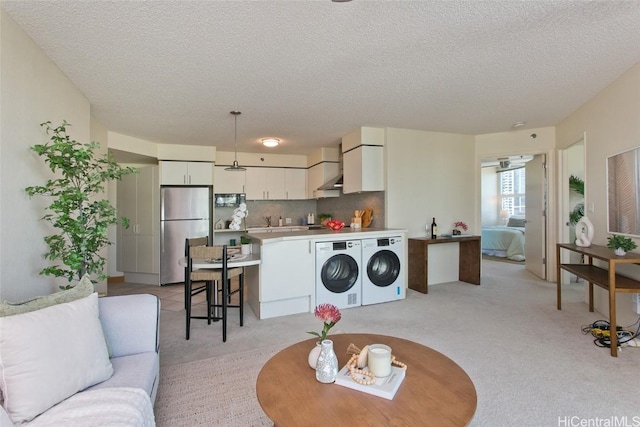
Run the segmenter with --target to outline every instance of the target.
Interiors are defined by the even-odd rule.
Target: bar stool
[[[193,281],[204,281],[207,294],[207,317],[201,316],[192,316],[189,308],[186,318],[186,338],[188,341],[190,334],[190,319],[195,318],[207,318],[208,322],[222,320],[223,342],[226,342],[227,322],[227,307],[239,308],[240,318],[240,326],[243,326],[243,311],[244,287],[243,268],[228,268],[227,246],[190,246],[187,262],[187,269],[186,282],[189,290]],[[207,268],[193,269],[194,260],[220,260],[223,268],[213,269]],[[239,277],[239,284],[238,289],[232,291],[230,278]],[[238,305],[229,304],[231,295],[237,293],[239,297]],[[212,309],[221,308],[221,315],[212,315]],[[212,303],[211,298],[215,291],[217,301]],[[190,308],[191,301],[187,304]],[[212,283],[216,284],[214,289]]]

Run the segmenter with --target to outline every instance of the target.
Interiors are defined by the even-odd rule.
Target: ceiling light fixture
[[[518,129],[516,128],[520,128],[524,126],[525,126],[526,122],[524,121],[517,121],[519,122],[515,122],[512,127]]]
[[[264,138],[262,139],[261,140],[262,144],[267,147],[275,147],[279,145],[280,141],[279,139],[275,138]]]
[[[242,113],[239,111],[231,111],[230,114],[234,115],[234,160],[232,166],[225,168],[226,171],[245,171],[245,168],[239,166],[237,159],[237,116]]]

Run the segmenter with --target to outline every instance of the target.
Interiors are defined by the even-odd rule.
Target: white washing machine
[[[361,306],[361,287],[362,283],[361,272],[361,242],[357,240],[349,241],[323,242],[316,243],[316,304],[330,303],[341,309]]]
[[[362,240],[362,260],[363,264],[362,285],[362,305],[367,305],[397,300],[405,298],[405,287],[403,281],[402,261],[404,257],[404,244],[401,236],[387,238],[367,239]]]

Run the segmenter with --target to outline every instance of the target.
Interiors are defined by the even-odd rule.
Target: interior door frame
[[[586,167],[587,137],[585,131],[579,136],[574,138],[572,143],[563,149],[558,149],[558,174],[559,180],[557,185],[558,189],[557,232],[558,242],[569,242],[570,236],[570,227],[568,223],[569,214],[571,210],[570,203],[570,199],[569,178],[572,173],[569,163],[570,151],[577,144],[582,143],[583,147],[582,154],[582,158],[584,174],[584,197],[585,215],[589,214],[588,193],[588,182],[586,175]],[[570,274],[562,269],[562,283],[570,283]],[[561,262],[568,262],[570,254],[568,251],[562,251],[561,256]]]
[[[546,159],[546,190],[547,194],[546,201],[546,205],[547,213],[545,217],[545,226],[547,231],[546,240],[543,244],[546,248],[547,257],[545,265],[545,271],[546,281],[551,282],[555,282],[555,272],[556,268],[555,263],[555,233],[548,232],[557,229],[556,226],[557,217],[549,212],[557,212],[556,205],[557,200],[556,191],[556,168],[555,164],[557,155],[557,151],[554,147],[547,150],[497,150],[494,152],[483,153],[482,156],[477,158],[478,176],[481,181],[481,164],[483,159],[498,157],[510,156],[529,155],[533,156],[540,155],[545,155]],[[479,183],[480,190],[478,204],[478,224],[482,223],[481,216],[482,211],[481,202],[481,183]]]

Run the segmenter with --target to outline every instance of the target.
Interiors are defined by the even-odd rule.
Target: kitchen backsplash
[[[384,191],[370,192],[354,193],[345,195],[343,194],[339,197],[318,199],[316,217],[322,213],[330,213],[333,218],[345,222],[345,226],[349,226],[355,210],[361,210],[370,207],[373,211],[373,218],[370,228],[382,228],[385,226],[384,215]]]
[[[384,228],[384,192],[380,192],[363,192],[316,200],[272,201],[247,201],[247,207],[249,214],[246,220],[246,227],[263,226],[267,225],[265,218],[270,216],[272,225],[277,227],[279,217],[283,217],[283,224],[286,218],[292,218],[291,225],[302,225],[308,213],[314,213],[318,225],[320,213],[329,213],[334,218],[345,222],[345,226],[349,226],[355,210],[369,208],[373,209],[373,218],[370,228]],[[214,223],[221,219],[225,221],[230,220],[235,208],[229,208],[217,207],[215,211],[215,219]]]
[[[279,217],[281,216],[284,224],[285,218],[291,218],[291,225],[301,225],[303,217],[306,220],[308,213],[316,213],[316,200],[295,200],[291,201],[285,200],[280,201],[247,201],[247,207],[249,214],[246,220],[246,227],[261,226],[266,226],[267,224],[265,217],[271,216],[271,225],[277,226]],[[231,217],[235,208],[223,208],[217,207],[215,214],[215,222],[220,219],[229,220]]]

